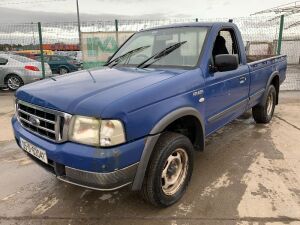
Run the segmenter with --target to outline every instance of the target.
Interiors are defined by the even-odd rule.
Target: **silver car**
[[[11,54],[0,54],[0,87],[7,87],[11,90],[17,90],[20,86],[39,80],[43,78],[42,73],[42,67],[41,62],[36,61],[29,58],[17,55]],[[45,63],[45,77],[49,77],[53,75],[52,74],[49,64]]]

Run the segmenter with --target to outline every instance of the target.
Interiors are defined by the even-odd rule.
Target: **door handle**
[[[244,82],[247,80],[246,76],[243,76],[239,78],[240,82],[240,84],[246,83]]]

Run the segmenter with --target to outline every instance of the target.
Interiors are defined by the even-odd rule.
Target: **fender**
[[[203,149],[204,149],[205,141],[205,129],[204,124],[205,126],[204,120],[196,109],[191,107],[184,107],[175,110],[163,117],[153,128],[150,132],[148,137],[147,137],[144,149],[137,170],[134,181],[133,180],[132,190],[140,190],[142,185],[146,170],[152,153],[156,143],[158,140],[161,134],[167,126],[176,120],[184,116],[195,116],[199,121],[201,125],[202,129],[203,136],[201,142],[200,140],[201,146],[199,146]]]
[[[265,92],[261,101],[260,105],[262,105],[266,100],[267,96],[267,92],[270,85],[272,81],[275,76],[278,76],[279,79],[279,73],[278,71],[274,71],[270,76],[267,83],[265,90]],[[276,104],[278,104],[279,90],[277,90],[276,97]]]

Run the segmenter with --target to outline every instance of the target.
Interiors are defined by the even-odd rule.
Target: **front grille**
[[[70,118],[69,114],[67,114],[57,111],[33,105],[22,101],[17,101],[17,114],[19,122],[21,123],[23,127],[38,135],[50,140],[57,142],[63,141],[64,136],[64,124],[68,118]]]

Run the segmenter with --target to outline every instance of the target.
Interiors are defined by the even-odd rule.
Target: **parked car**
[[[39,80],[43,78],[42,71],[42,67],[40,62],[22,56],[11,54],[6,54],[2,53],[4,54],[0,54],[0,87],[7,87],[11,90],[17,90],[20,86]],[[53,76],[51,70],[48,64],[45,62],[45,77]]]
[[[83,59],[82,61],[82,52],[80,51],[56,51],[55,53],[56,55],[67,56],[80,63],[82,63]]]
[[[51,69],[54,74],[64,74],[77,71],[81,69],[81,63],[75,60],[70,57],[66,56],[54,55],[45,55],[44,58],[45,62],[47,62],[50,66]],[[35,58],[37,59],[35,60],[41,61],[41,56],[39,56]]]
[[[11,120],[18,145],[41,165],[51,171],[62,181],[87,188],[99,190],[113,190],[129,185],[132,190],[139,190],[147,201],[155,205],[166,207],[178,201],[186,190],[192,174],[194,151],[203,151],[205,147],[205,138],[251,108],[256,123],[270,123],[279,98],[279,86],[284,81],[287,65],[286,56],[280,55],[251,62],[247,61],[242,38],[237,26],[232,23],[188,23],[143,30],[136,33],[125,42],[109,61],[106,68],[79,72],[69,76],[60,76],[55,80],[46,80],[21,88],[16,92],[17,104],[16,116]]]

